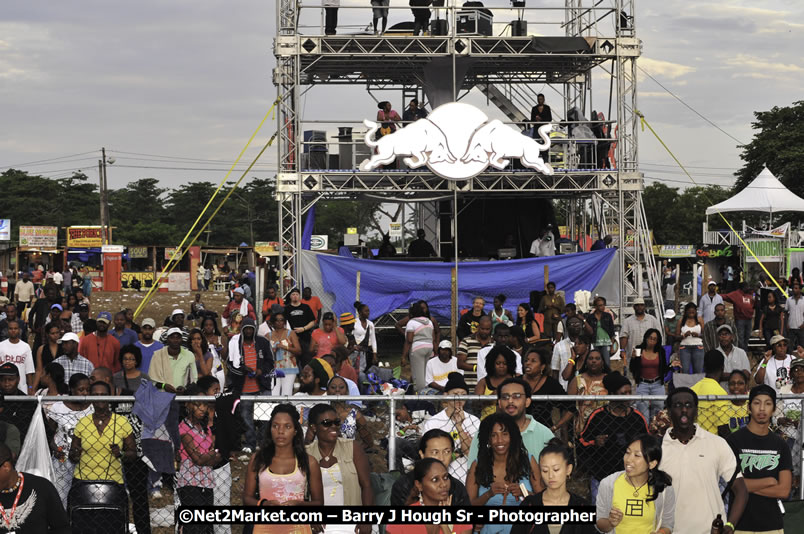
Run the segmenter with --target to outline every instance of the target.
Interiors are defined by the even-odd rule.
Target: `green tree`
[[[128,184],[125,188],[108,192],[108,199],[112,226],[116,227],[114,234],[114,242],[129,245],[149,245],[173,243],[177,238],[178,230],[174,225],[165,222],[167,212],[163,196],[168,190],[158,187],[158,180],[151,178],[144,178]]]
[[[648,225],[654,232],[654,236],[657,244],[699,244],[702,240],[702,224],[706,219],[705,211],[707,207],[725,200],[731,196],[731,191],[718,186],[697,187],[691,187],[679,192],[678,188],[669,187],[663,184],[655,183],[645,188],[643,199]],[[717,223],[710,218],[710,223]],[[720,227],[713,224],[713,228]]]
[[[29,225],[58,226],[60,239],[64,239],[64,226],[98,224],[100,216],[99,205],[99,197],[94,184],[88,182],[88,177],[81,173],[75,173],[72,177],[54,180],[13,169],[9,169],[0,175],[0,189],[3,193],[0,197],[0,214],[12,220],[12,241],[18,240],[20,226]]]
[[[173,225],[177,230],[177,237],[170,244],[177,245],[190,229],[198,216],[215,191],[216,185],[210,182],[191,182],[167,193],[165,201],[167,211],[166,222]],[[219,213],[207,229],[211,231],[210,236],[210,243],[215,243],[212,239],[212,233],[218,229],[225,230],[226,224]],[[225,192],[221,191],[206,213],[211,214],[222,198]],[[200,220],[193,232],[192,238],[201,229],[206,220],[206,216]],[[199,239],[200,243],[206,243],[206,234],[202,234]],[[227,244],[231,244],[230,240]]]
[[[678,189],[656,182],[647,186],[642,195],[642,199],[649,227],[654,233],[654,239],[657,244],[681,244],[682,242],[676,240],[675,228],[670,221],[674,211],[667,208],[671,206],[678,206]],[[695,242],[700,241],[700,237]]]
[[[370,231],[382,231],[377,223],[376,218],[380,201],[355,200],[320,201],[316,205],[316,217],[314,228],[314,234],[325,234],[329,236],[329,248],[335,249],[337,244],[342,241],[348,227],[356,227],[361,238],[365,238]]]
[[[798,101],[787,107],[774,107],[769,111],[755,112],[756,121],[751,126],[758,131],[750,143],[744,146],[741,158],[746,164],[737,172],[736,192],[742,190],[767,166],[783,184],[798,196],[804,196],[804,123],[804,101]]]

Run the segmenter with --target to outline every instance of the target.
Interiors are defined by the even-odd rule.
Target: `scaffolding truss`
[[[663,311],[641,197],[644,183],[638,166],[637,59],[641,53],[641,42],[636,36],[633,0],[565,0],[564,35],[533,38],[461,34],[450,28],[447,35],[417,37],[401,35],[306,35],[297,31],[301,5],[295,0],[277,1],[278,33],[273,46],[277,64],[272,77],[278,93],[278,162],[277,193],[281,247],[286,252],[280,255],[280,276],[285,288],[298,283],[299,252],[304,212],[317,201],[333,199],[386,198],[422,203],[411,212],[417,225],[427,228],[428,236],[443,246],[457,237],[440,235],[438,202],[433,199],[511,195],[573,199],[571,230],[579,236],[586,227],[588,207],[598,205],[596,226],[618,237],[620,273],[620,302],[609,303],[615,308],[629,307],[637,296],[652,300],[657,315]],[[585,113],[591,110],[592,69],[598,68],[608,75],[611,88],[609,110],[616,125],[616,169],[557,168],[551,177],[529,170],[489,171],[467,181],[449,181],[424,170],[396,170],[365,172],[357,169],[333,170],[304,167],[301,158],[303,144],[300,97],[307,88],[317,85],[357,85],[365,88],[400,89],[405,95],[416,94],[425,84],[425,69],[435,58],[445,58],[453,67],[453,94],[478,88],[515,123],[530,115],[528,105],[535,104],[534,84],[551,84],[563,97],[564,117],[573,106]],[[454,75],[458,64],[465,66],[465,76]],[[606,32],[600,30],[606,20],[613,23]],[[458,9],[448,0],[446,10]],[[649,284],[647,292],[643,290],[643,280]]]

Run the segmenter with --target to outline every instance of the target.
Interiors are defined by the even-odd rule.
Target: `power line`
[[[115,164],[114,167],[127,168],[159,169],[160,170],[175,170],[198,171],[212,171],[216,172],[227,169],[215,168],[201,168],[179,167],[146,166],[144,165],[135,165]],[[265,172],[276,173],[277,169],[252,169],[248,172]],[[244,171],[247,169],[234,169],[233,170]]]
[[[690,180],[677,180],[666,178],[653,177],[645,175],[645,179],[654,181],[663,182],[679,183],[681,184],[690,185]],[[709,186],[724,187],[723,184],[710,183],[702,182],[696,182],[692,185],[702,185]]]
[[[53,158],[24,163],[17,164],[13,165],[0,165],[0,167],[5,168],[12,168],[25,166],[29,166],[41,163],[48,162],[53,162],[59,160],[63,160],[69,158],[90,154],[94,154],[98,152],[98,150],[95,150],[82,153],[74,154]]]
[[[55,165],[60,165],[65,163],[69,163],[89,161],[93,161],[97,158],[91,157],[87,157],[85,158],[70,159],[64,160],[48,162],[33,163],[22,165],[17,166],[20,167],[30,167],[34,166]],[[13,168],[14,166],[8,167]]]
[[[714,170],[733,170],[733,167],[718,167],[700,166],[696,166],[688,165],[687,168],[705,169]],[[649,165],[647,166],[652,166],[669,167],[675,168],[679,167],[675,164],[666,164],[645,162],[640,162],[640,166]]]
[[[641,71],[658,85],[682,104],[712,126],[739,144],[744,145],[746,144],[724,130],[719,126],[696,110],[662,84],[655,78],[642,68],[641,66],[637,65],[640,71]]]
[[[113,152],[117,154],[133,155],[138,156],[146,156],[152,158],[160,158],[170,160],[181,160],[191,162],[216,163],[223,165],[228,165],[229,161],[196,158],[192,158],[176,156],[168,156],[152,154],[120,151],[111,149],[107,152]],[[159,160],[150,160],[142,158],[126,158],[129,159],[151,161],[161,161]],[[261,163],[265,165],[269,163]]]

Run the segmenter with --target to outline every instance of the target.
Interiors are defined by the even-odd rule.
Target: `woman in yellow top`
[[[124,456],[128,459],[134,459],[137,453],[133,435],[133,430],[126,418],[111,411],[110,404],[105,401],[93,402],[94,413],[83,417],[76,425],[69,453],[69,459],[76,464],[74,478],[78,480],[106,481],[124,484],[121,460]],[[111,386],[105,382],[96,382],[91,385],[90,396],[108,396],[112,395]]]
[[[516,369],[515,354],[509,349],[495,345],[489,352],[486,358],[485,364],[486,376],[482,378],[477,382],[475,390],[476,395],[494,396],[495,402],[486,405],[481,412],[481,421],[489,415],[497,411],[496,391],[500,384],[507,379],[515,377]]]
[[[639,435],[627,448],[624,457],[624,470],[612,474],[601,481],[597,495],[596,526],[602,532],[615,532],[619,534],[672,534],[675,514],[675,499],[671,476],[659,469],[662,453],[660,439],[648,434]]]

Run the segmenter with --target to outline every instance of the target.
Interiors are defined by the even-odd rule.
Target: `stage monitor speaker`
[[[512,28],[512,36],[518,36],[520,37],[527,36],[527,20],[515,20],[511,22]]]
[[[448,21],[445,19],[435,19],[431,21],[431,36],[443,36],[448,34]]]

